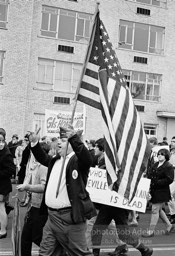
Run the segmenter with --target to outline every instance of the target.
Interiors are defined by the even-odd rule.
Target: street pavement
[[[165,225],[160,221],[158,223],[155,236],[150,238],[141,238],[141,234],[146,231],[149,225],[150,219],[150,214],[151,212],[147,210],[145,214],[139,212],[139,225],[137,228],[133,228],[133,232],[139,234],[143,243],[153,248],[154,250],[153,256],[175,256],[175,233],[171,233],[170,235],[164,235]],[[101,249],[101,254],[99,255],[106,256],[110,252],[114,250],[116,246],[116,242],[115,229],[113,225],[111,225],[109,230],[107,231],[103,237]],[[11,230],[13,218],[13,212],[9,213],[8,221],[7,238],[0,240],[0,256],[9,256],[13,255],[12,253]],[[21,227],[22,227],[25,214],[27,207],[20,207],[20,213]],[[138,256],[141,254],[133,248],[129,246],[129,250],[128,255],[133,256]],[[15,201],[13,197],[16,193],[15,186],[17,185],[13,185],[13,191],[11,195],[10,201],[13,206]],[[32,255],[38,255],[38,247],[34,244],[32,250]],[[22,198],[23,193],[19,193],[19,198]],[[90,226],[87,231],[90,236]],[[89,244],[90,249],[92,249],[91,244]]]

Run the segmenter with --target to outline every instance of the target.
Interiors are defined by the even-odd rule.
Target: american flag
[[[95,21],[94,36],[91,43],[92,43],[91,51],[88,53],[89,57],[81,84],[78,96],[78,100],[83,102],[101,111],[104,123],[105,155],[106,169],[109,175],[108,184],[118,193],[128,199],[131,200],[135,194],[139,181],[145,169],[150,150],[149,143],[142,127],[138,113],[136,109],[129,89],[128,88],[119,63],[118,59],[110,41],[108,34],[102,22],[99,17],[99,13],[98,11]]]

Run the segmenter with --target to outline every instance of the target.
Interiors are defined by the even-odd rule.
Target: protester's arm
[[[77,134],[73,135],[73,136],[69,138],[69,141],[79,161],[85,165],[89,168],[90,167],[92,163],[92,159],[90,154],[88,150]]]
[[[23,192],[21,191],[26,191],[38,193],[43,193],[44,191],[45,186],[46,182],[47,170],[47,168],[41,165],[38,167],[38,171],[37,174],[39,177],[39,184],[28,184],[24,183],[17,186],[16,188],[20,191]]]
[[[39,143],[38,141],[36,145],[32,147],[32,145],[30,145],[30,148],[34,156],[38,162],[47,167],[48,167],[50,161],[52,157],[47,154],[41,147]]]
[[[21,184],[16,187],[20,192],[25,191],[33,192],[38,193],[42,193],[44,192],[45,184],[38,184],[34,185],[30,184]]]
[[[30,149],[32,152],[37,161],[43,165],[47,167],[48,167],[48,165],[52,157],[47,154],[41,147],[39,143],[39,135],[36,133],[31,133],[29,137],[30,145]]]

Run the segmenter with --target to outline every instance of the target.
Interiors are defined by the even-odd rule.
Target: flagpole
[[[87,49],[86,53],[83,67],[79,81],[75,95],[74,99],[74,103],[72,112],[70,124],[71,124],[72,126],[74,117],[77,104],[77,101],[79,92],[81,85],[81,84],[85,71],[90,55],[92,47],[93,40],[95,35],[96,25],[96,20],[97,14],[99,11],[99,4],[101,4],[97,1],[96,5],[96,9],[94,15],[94,20],[90,35],[89,43]],[[66,147],[65,154],[64,154],[62,166],[61,167],[60,176],[57,187],[56,196],[57,198],[59,191],[59,189],[63,172],[66,158],[67,153],[68,145],[69,142],[67,140]]]

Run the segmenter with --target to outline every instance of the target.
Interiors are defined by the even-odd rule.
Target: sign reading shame
[[[145,212],[147,203],[147,195],[149,191],[150,184],[150,180],[146,178],[141,178],[140,182],[139,182],[137,190],[135,196],[131,202],[129,204],[129,201],[125,198],[120,195],[116,192],[115,191],[111,191],[108,187],[106,175],[106,170],[97,168],[90,168],[90,170],[87,184],[86,188],[90,195],[91,201],[99,203],[127,209],[140,212]]]

